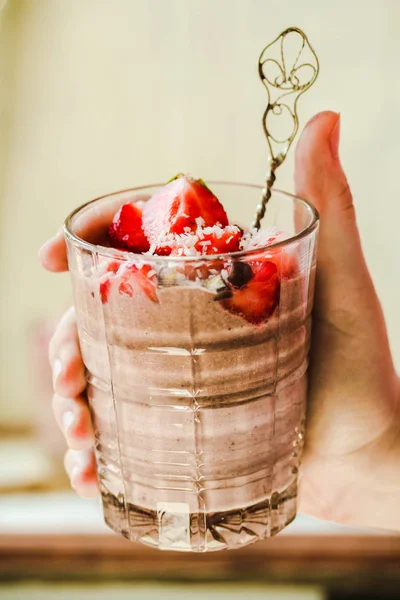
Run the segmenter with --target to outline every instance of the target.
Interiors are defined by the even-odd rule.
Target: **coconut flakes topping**
[[[270,245],[287,239],[288,235],[274,227],[270,227],[266,228],[262,228],[258,230],[254,228],[242,236],[240,245],[240,249],[244,251],[255,249],[261,247]]]
[[[206,249],[213,243],[209,240],[204,240],[205,236],[215,236],[216,239],[220,239],[227,232],[233,234],[227,239],[227,244],[238,231],[236,225],[229,225],[223,228],[219,223],[212,226],[204,227],[204,219],[199,216],[196,220],[197,228],[193,233],[188,226],[184,228],[184,233],[178,234],[170,233],[166,234],[156,242],[152,244],[148,252],[144,254],[150,255],[154,255],[157,249],[167,247],[174,248],[175,255],[182,256],[198,257],[207,254]],[[219,249],[213,246],[212,249],[215,254],[221,253]],[[200,251],[196,246],[196,245],[201,247]]]

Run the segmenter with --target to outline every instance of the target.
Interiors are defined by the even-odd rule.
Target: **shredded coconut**
[[[202,228],[200,227],[198,227],[196,231],[196,234],[200,240],[204,239],[204,233]]]
[[[198,228],[202,228],[204,226],[205,222],[203,218],[202,217],[198,217],[195,219],[196,225],[197,223]]]
[[[186,256],[195,257],[207,254],[206,247],[212,247],[213,253],[217,254],[221,251],[216,247],[212,245],[212,240],[204,238],[208,237],[219,239],[227,233],[231,234],[228,238],[226,243],[229,243],[239,230],[238,226],[230,225],[223,227],[218,224],[212,226],[204,227],[204,219],[199,216],[196,220],[197,229],[193,232],[189,227],[184,227],[184,232],[180,234],[166,233],[159,238],[156,242],[152,244],[148,252],[144,253],[151,256],[155,254],[158,248],[169,247],[174,248],[174,253],[179,256]]]
[[[157,244],[155,243],[153,243],[150,247],[148,251],[145,253],[144,254],[150,255],[154,255],[155,251],[157,248]]]
[[[267,246],[287,239],[288,235],[278,229],[274,227],[269,227],[258,230],[254,228],[247,233],[242,236],[240,246],[241,250],[249,250],[258,248],[263,246]]]

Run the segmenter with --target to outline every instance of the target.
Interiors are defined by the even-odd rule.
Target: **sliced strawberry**
[[[192,256],[195,261],[197,257],[203,255],[222,254],[231,253],[239,250],[242,231],[236,226],[229,226],[222,228],[218,226],[203,228],[198,226],[196,231],[179,235],[175,234],[171,236],[170,247],[170,256]]]
[[[134,292],[132,287],[131,284],[124,280],[119,284],[118,289],[119,294],[123,295],[124,296],[133,297]]]
[[[156,245],[155,253],[167,255],[171,253],[171,248],[166,242],[170,234],[181,234],[189,231],[194,232],[199,224],[198,219],[202,219],[201,224],[206,227],[218,224],[223,227],[228,225],[228,217],[222,205],[216,197],[208,188],[202,180],[196,180],[186,175],[180,174],[155,193],[146,203],[143,212],[143,229],[151,245]]]
[[[111,286],[111,282],[109,278],[107,277],[104,281],[100,282],[99,289],[100,297],[103,304],[107,303]]]
[[[176,267],[178,272],[182,273],[186,279],[193,281],[198,280],[204,280],[210,277],[210,269],[216,271],[223,269],[223,263],[219,261],[212,261],[211,263],[203,261],[200,263],[197,257],[193,262],[183,262]],[[174,252],[170,255],[174,255]]]
[[[272,249],[268,260],[276,264],[283,279],[290,279],[298,273],[299,269],[298,245],[291,245],[284,248],[280,248]],[[261,247],[265,246],[269,246],[286,240],[288,236],[282,231],[272,228],[261,228],[258,232],[254,233],[251,237],[247,237],[243,246],[243,250],[256,250]],[[262,261],[266,257],[261,257]]]
[[[150,246],[142,227],[142,210],[134,203],[127,203],[121,207],[114,217],[111,225],[109,229],[109,236],[114,247],[120,249],[127,250],[138,253],[142,253],[148,251]]]
[[[224,228],[213,228],[221,231],[207,231],[212,228],[206,228],[204,232],[199,234],[199,240],[194,245],[195,249],[202,253],[207,255],[214,254],[219,254],[235,252],[239,250],[241,237],[242,237],[242,232],[237,226],[229,226]],[[199,233],[202,230],[198,229]]]
[[[239,250],[242,231],[236,226],[229,226],[222,228],[218,226],[204,228],[198,227],[195,233],[188,233],[179,235],[175,234],[171,243],[171,256],[193,257],[193,262],[184,262],[176,268],[184,274],[186,278],[193,281],[197,279],[204,280],[224,268],[224,263],[221,259],[199,262],[202,256],[217,254],[224,254],[234,252]]]
[[[299,262],[296,250],[283,249],[275,249],[270,252],[268,258],[262,257],[258,260],[252,261],[252,265],[260,265],[267,260],[277,265],[277,268],[282,279],[290,279],[296,276],[299,271]]]
[[[254,274],[249,281],[237,289],[228,289],[220,295],[220,301],[223,307],[233,313],[241,316],[250,322],[255,324],[259,324],[265,321],[271,316],[279,302],[280,284],[278,269],[275,263],[266,260],[252,263],[250,266]]]
[[[290,252],[286,251],[280,262],[281,264],[282,278],[289,279],[295,276],[299,271],[299,262],[298,257],[295,250]],[[279,269],[279,263],[278,266]]]
[[[116,274],[120,266],[120,263],[116,261],[112,261],[108,263],[106,271],[109,272]]]
[[[109,263],[107,270],[99,284],[99,291],[101,300],[104,305],[108,302],[112,285],[117,285],[119,294],[123,296],[133,297],[135,293],[135,288],[139,287],[153,302],[158,302],[157,291],[157,280],[155,274],[150,265],[143,265],[139,268],[135,265],[127,265],[129,266],[120,265],[117,261]]]
[[[154,302],[159,302],[157,292],[156,277],[150,273],[154,270],[150,265],[143,265],[139,268],[133,264],[126,268],[126,274],[123,279],[123,288],[120,284],[120,294],[133,295],[133,289],[129,281],[136,283],[147,296],[151,300]],[[130,294],[129,286],[132,290]]]

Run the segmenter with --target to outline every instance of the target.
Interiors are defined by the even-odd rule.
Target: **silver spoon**
[[[271,195],[271,191],[276,178],[275,171],[284,161],[291,145],[297,133],[299,125],[297,110],[297,103],[300,96],[312,86],[319,74],[319,62],[316,54],[305,35],[299,28],[291,27],[284,31],[271,43],[264,48],[260,55],[258,64],[259,76],[267,91],[268,97],[268,103],[263,116],[263,126],[269,149],[269,168],[266,179],[266,185],[262,192],[262,196],[251,228],[259,229],[266,211],[266,207]],[[280,137],[272,133],[271,128],[273,117],[280,117],[277,121],[281,124],[285,123],[289,132]],[[294,59],[290,61],[290,52],[289,41],[299,44],[299,49],[296,53]]]

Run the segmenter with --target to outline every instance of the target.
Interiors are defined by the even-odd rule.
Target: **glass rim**
[[[125,261],[142,260],[147,259],[158,263],[177,262],[203,262],[219,260],[228,260],[234,258],[238,259],[287,246],[309,235],[317,228],[319,220],[319,214],[317,210],[311,203],[296,195],[276,188],[272,190],[272,194],[277,193],[297,201],[305,205],[311,214],[311,222],[300,232],[281,241],[255,248],[228,253],[222,253],[210,255],[192,256],[161,256],[143,253],[139,254],[128,251],[91,243],[81,238],[71,230],[72,220],[85,208],[101,200],[125,193],[142,191],[149,188],[162,187],[165,183],[149,184],[121,190],[99,196],[75,208],[66,218],[63,225],[64,236],[70,241],[86,250],[111,259],[121,259]],[[260,190],[264,189],[262,185],[228,181],[210,180],[209,185],[226,185],[246,187]]]

